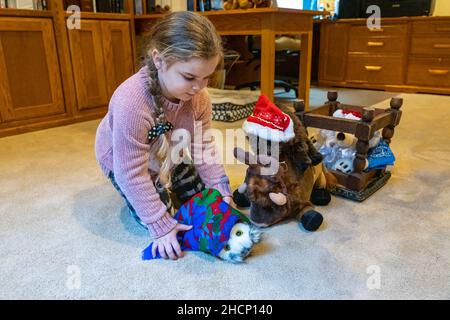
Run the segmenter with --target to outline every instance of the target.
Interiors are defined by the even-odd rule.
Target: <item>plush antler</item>
[[[264,155],[260,155],[256,156],[249,152],[247,152],[242,149],[238,147],[234,147],[234,157],[239,161],[248,165],[251,167],[263,166],[260,169],[260,175],[273,175],[277,173],[279,168],[279,163],[278,159],[270,156]]]
[[[234,150],[234,156],[237,160],[250,166],[252,165],[256,165],[258,163],[257,159],[254,155],[249,152],[247,152],[242,149],[238,147],[235,147]]]
[[[257,155],[257,160],[258,164],[265,166],[272,164],[272,161],[279,161],[273,157],[266,155],[261,154],[263,155]]]
[[[247,182],[246,184],[245,182],[241,184],[238,188],[239,189],[237,189],[239,193],[243,194],[247,189]]]

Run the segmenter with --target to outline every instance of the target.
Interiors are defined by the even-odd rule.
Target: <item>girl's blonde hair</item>
[[[223,54],[221,38],[217,33],[213,24],[206,18],[194,12],[185,11],[181,12],[170,13],[155,25],[150,32],[150,39],[147,48],[146,64],[148,69],[150,92],[154,98],[155,108],[157,112],[156,117],[164,117],[160,98],[162,94],[161,87],[158,78],[158,71],[152,58],[151,52],[155,49],[159,52],[168,69],[173,64],[177,62],[185,62],[192,58],[210,59],[216,56],[220,57],[219,61],[223,61]],[[169,187],[171,183],[170,171],[172,163],[170,157],[170,145],[165,133],[155,141],[156,157],[160,164],[159,180],[164,187]]]

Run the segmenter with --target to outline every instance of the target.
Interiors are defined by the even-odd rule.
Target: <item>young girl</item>
[[[223,57],[221,40],[211,22],[198,14],[190,12],[176,12],[168,15],[154,26],[151,32],[146,65],[117,88],[111,99],[108,112],[100,124],[96,136],[96,156],[102,170],[125,199],[130,211],[149,231],[154,240],[153,249],[158,251],[162,257],[175,260],[182,255],[177,239],[177,232],[188,230],[192,227],[180,224],[170,215],[170,205],[166,205],[162,200],[164,187],[170,187],[172,167],[170,138],[173,131],[178,128],[185,128],[192,135],[190,149],[215,150],[214,141],[194,140],[194,131],[199,129],[198,123],[204,133],[210,127],[212,110],[206,86],[210,77]],[[217,189],[228,203],[232,202],[228,178],[221,164],[204,161],[194,162],[195,168],[206,187]]]

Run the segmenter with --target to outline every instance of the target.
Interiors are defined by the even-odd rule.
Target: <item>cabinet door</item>
[[[349,24],[343,24],[331,23],[329,24],[323,24],[321,31],[320,56],[319,69],[319,80],[332,81],[345,81],[346,60],[348,43],[348,36]]]
[[[44,18],[0,18],[0,118],[4,122],[23,120],[64,113],[65,108],[61,82],[59,65],[55,43],[52,20]]]
[[[130,25],[128,21],[102,21],[103,47],[103,53],[105,64],[106,79],[107,83],[108,96],[111,97],[116,88],[124,81],[133,74],[133,60],[132,45],[130,33]]]
[[[73,29],[67,30],[69,38],[72,62],[79,110],[83,110],[107,106],[108,101],[102,43],[101,22],[84,19],[81,23],[81,29]]]

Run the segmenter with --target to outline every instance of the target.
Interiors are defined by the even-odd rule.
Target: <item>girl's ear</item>
[[[152,48],[151,54],[153,61],[155,65],[155,66],[158,70],[162,68],[162,59],[159,52],[155,47],[153,50]]]

